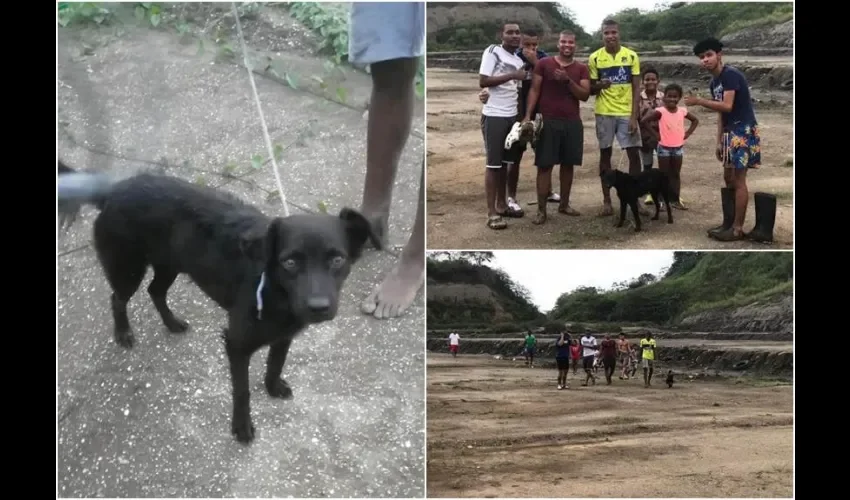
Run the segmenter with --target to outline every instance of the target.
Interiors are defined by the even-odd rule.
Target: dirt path
[[[749,175],[751,197],[744,229],[750,230],[755,220],[752,193],[758,191],[774,193],[779,198],[774,244],[769,246],[750,242],[721,243],[707,238],[705,230],[721,222],[720,188],[722,184],[722,172],[714,156],[715,114],[695,109],[701,125],[688,143],[683,171],[682,196],[690,210],[673,212],[675,223],[669,226],[665,221],[646,221],[643,232],[637,234],[628,226],[613,228],[614,218],[596,216],[602,203],[598,173],[598,152],[595,134],[592,100],[582,105],[585,136],[584,165],[577,168],[571,196],[572,205],[583,214],[577,218],[558,215],[555,206],[550,204],[550,220],[543,226],[533,226],[531,219],[536,207],[527,205],[536,198],[533,152],[529,149],[524,156],[520,173],[518,198],[526,213],[523,219],[510,219],[507,230],[495,231],[486,228],[486,207],[484,197],[484,162],[476,79],[475,74],[435,68],[428,68],[427,138],[428,158],[427,181],[428,249],[582,248],[662,248],[666,249],[793,248],[793,116],[790,108],[756,109],[762,130],[763,167]],[[616,146],[612,162],[622,170],[628,169],[626,156]],[[553,185],[559,183],[557,170],[553,175]],[[616,195],[612,193],[616,207]]]
[[[660,379],[653,388],[645,389],[637,379],[585,388],[571,374],[569,391],[556,391],[556,371],[549,369],[529,369],[485,356],[464,356],[454,359],[446,355],[428,353],[428,497],[792,497],[793,491],[793,391],[790,385],[696,381],[679,383],[672,389],[662,388]]]

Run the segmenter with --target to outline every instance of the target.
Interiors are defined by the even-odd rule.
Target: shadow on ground
[[[371,251],[356,268],[343,291],[338,319],[310,329],[294,343],[284,374],[295,390],[294,401],[271,400],[262,386],[266,348],[255,354],[251,368],[252,409],[259,436],[251,447],[240,446],[230,435],[230,386],[228,366],[219,335],[226,316],[184,276],[172,288],[168,301],[192,326],[186,335],[171,335],[164,329],[145,291],[151,272],[129,306],[137,343],[131,351],[122,350],[112,340],[109,289],[89,243],[94,212],[87,209],[72,231],[57,243],[57,345],[58,495],[62,497],[262,497],[362,496],[417,497],[424,496],[424,306],[421,295],[404,317],[391,321],[379,321],[359,313],[358,303],[394,263],[393,255]],[[60,45],[73,59],[60,62],[59,102],[65,127],[59,146],[60,157],[81,169],[106,167],[123,174],[151,168],[234,192],[271,214],[282,214],[280,203],[267,197],[276,185],[269,165],[253,170],[250,156],[266,153],[246,71],[234,61],[221,62],[165,31],[125,28],[119,36],[107,29],[59,30]],[[314,208],[322,201],[333,214],[343,206],[359,206],[365,170],[366,122],[360,112],[262,78],[256,80],[272,139],[287,148],[280,163],[288,199],[300,207]],[[411,137],[402,159],[395,192],[390,237],[398,251],[405,242],[414,218],[423,146],[421,140]],[[348,73],[348,95],[364,100],[371,90],[368,75]],[[92,120],[82,105],[85,90],[108,114]],[[322,60],[299,49],[299,68],[322,67]],[[165,164],[159,165],[90,153],[92,149]],[[226,179],[226,175],[246,176],[240,180]]]

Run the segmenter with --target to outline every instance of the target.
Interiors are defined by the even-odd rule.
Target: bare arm
[[[582,101],[587,101],[591,94],[591,89],[590,80],[583,79],[576,83],[574,80],[569,80],[568,84],[570,90],[576,98]]]
[[[684,117],[690,121],[690,127],[686,132],[684,138],[687,139],[690,137],[698,126],[700,120],[696,116],[689,112]]]
[[[639,74],[632,77],[632,114],[631,118],[637,121],[639,117],[640,105],[640,90],[641,78]]]
[[[495,76],[489,76],[481,74],[479,76],[479,86],[482,88],[497,86],[501,85],[509,81],[517,79],[522,79],[524,76],[524,72],[521,72],[523,75],[518,77],[517,72],[513,72],[507,74]]]
[[[532,84],[527,99],[526,108],[526,113],[523,121],[529,121],[532,119],[531,115],[537,104],[539,98],[543,77],[535,72],[532,77]]]
[[[661,117],[661,112],[656,110],[648,110],[644,115],[642,119],[640,120],[642,124],[648,124],[649,122],[658,121]]]
[[[722,113],[728,113],[732,111],[736,91],[733,90],[724,91],[722,102],[703,98],[695,98],[694,103],[710,110]],[[685,103],[688,105],[693,105],[691,104]]]

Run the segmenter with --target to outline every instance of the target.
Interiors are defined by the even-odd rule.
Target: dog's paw
[[[120,346],[127,349],[131,349],[134,344],[134,335],[130,332],[124,332],[114,331],[114,341]]]
[[[247,444],[251,443],[254,439],[256,433],[255,428],[250,419],[238,421],[234,420],[232,424],[232,433],[240,443]]]
[[[188,322],[178,317],[174,317],[164,324],[170,333],[185,333],[189,328]]]
[[[271,382],[266,381],[266,386],[268,393],[271,397],[285,399],[293,399],[293,391],[287,382],[283,378],[279,378]]]

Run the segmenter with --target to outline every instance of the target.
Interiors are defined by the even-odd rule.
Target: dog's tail
[[[104,173],[96,173],[80,172],[70,167],[59,160],[57,172],[57,207],[60,218],[60,228],[68,229],[73,224],[83,205],[92,205],[101,210],[115,182],[114,178]]]

